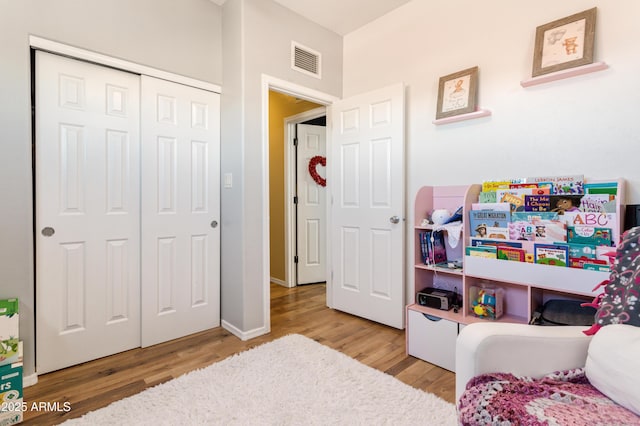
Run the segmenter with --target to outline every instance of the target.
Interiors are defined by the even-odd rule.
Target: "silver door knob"
[[[55,231],[54,228],[50,227],[45,227],[41,230],[41,234],[46,237],[50,237],[50,236],[54,235]]]
[[[399,223],[400,219],[398,216],[391,216],[393,217],[389,217],[391,218],[389,219],[392,224],[396,224]]]
[[[214,220],[213,220],[210,225],[211,225],[212,228],[216,228],[218,226],[218,222]]]

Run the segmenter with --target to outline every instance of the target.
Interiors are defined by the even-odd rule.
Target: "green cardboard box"
[[[12,299],[0,299],[0,366],[14,363],[18,361],[19,323],[19,312],[18,314],[19,305],[17,297]]]
[[[22,422],[23,418],[23,366],[21,362],[13,364],[0,366],[0,426],[7,426],[16,424]]]

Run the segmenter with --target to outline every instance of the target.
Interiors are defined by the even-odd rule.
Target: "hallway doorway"
[[[315,126],[324,125],[326,112],[324,106],[275,91],[269,90],[269,150],[270,248],[270,278],[273,283],[287,287],[294,287],[298,284],[296,262],[300,260],[296,220],[296,201],[300,201],[297,182],[297,175],[302,172],[296,162],[294,141],[297,135],[297,124],[306,123]],[[324,168],[319,165],[316,169],[320,175],[326,176]],[[319,227],[310,226],[312,232],[319,232]],[[323,246],[322,255],[326,251]],[[318,282],[317,278],[310,282]]]

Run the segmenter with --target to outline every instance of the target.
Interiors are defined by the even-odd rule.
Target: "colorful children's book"
[[[568,245],[552,244],[535,244],[534,249],[535,263],[556,266],[566,267],[568,263]]]
[[[421,259],[424,264],[429,265],[430,259],[429,247],[428,242],[431,235],[431,231],[427,231],[418,233],[421,252]]]
[[[555,211],[561,214],[568,212],[580,211],[581,200],[584,195],[551,195],[549,202],[549,211]]]
[[[524,195],[524,210],[534,212],[545,212],[550,211],[550,195]]]
[[[596,246],[594,245],[584,244],[570,243],[568,244],[569,250],[569,257],[579,258],[584,257],[592,259],[596,259]]]
[[[509,186],[509,190],[508,190],[511,194],[519,196],[519,197],[527,195],[549,195],[551,192],[551,186],[544,186],[540,187],[537,183],[517,183]],[[504,195],[505,189],[499,189],[495,191],[498,196]]]
[[[578,268],[582,269],[585,262],[596,261],[599,263],[601,262],[596,259],[596,247],[592,245],[579,244],[575,244],[569,243],[569,266],[573,268]]]
[[[561,220],[565,221],[568,226],[587,226],[605,228],[611,229],[612,233],[611,239],[614,244],[618,243],[620,239],[620,228],[616,213],[577,212],[565,212],[565,214],[561,216]]]
[[[482,182],[482,192],[494,192],[498,189],[503,189],[507,188],[508,189],[510,184],[513,183],[509,180],[504,180],[500,181],[486,181]]]
[[[536,182],[534,183],[548,182],[552,184],[551,194],[584,194],[584,175],[570,175],[568,176],[553,176],[531,177],[526,178],[526,182],[529,183]]]
[[[447,262],[446,247],[444,237],[444,232],[440,231],[426,231],[418,233],[421,252],[421,257],[424,264],[429,265],[433,265]]]
[[[470,244],[472,247],[487,246],[492,246],[497,247],[498,245],[511,247],[518,248],[522,248],[522,242],[505,240],[494,240],[483,238],[470,238]]]
[[[480,210],[471,210],[469,213],[469,223],[471,236],[478,237],[487,237],[487,227],[502,228],[507,228],[510,221],[511,214],[510,211]]]
[[[534,241],[535,237],[535,229],[534,225],[530,222],[526,221],[513,221],[509,223],[509,240],[521,240]]]
[[[608,267],[608,263],[604,261],[596,259],[591,259],[586,257],[576,258],[571,258],[570,256],[569,261],[569,267],[580,269],[585,269],[584,266],[586,263],[593,264],[597,264],[604,265]]]
[[[447,262],[447,256],[444,235],[444,231],[433,231],[432,236],[433,237],[431,243],[433,265],[434,264],[444,263]]]
[[[501,196],[497,191],[496,196],[499,202],[508,203],[511,205],[511,211],[519,211],[524,210],[524,197],[523,197],[509,193],[505,193]]]
[[[481,203],[496,203],[497,201],[496,196],[496,192],[494,191],[488,191],[486,192],[484,191],[479,193],[479,200],[477,200]]]
[[[567,229],[566,224],[560,220],[555,220],[533,219],[531,222],[535,229],[535,236],[534,240],[538,242],[547,242],[551,243],[558,242],[562,243],[567,242]]]
[[[465,252],[467,256],[478,257],[489,258],[496,259],[497,255],[497,246],[478,246],[476,247],[466,247]]]
[[[535,219],[542,220],[559,220],[559,216],[557,212],[511,212],[511,218],[512,222],[515,221],[525,221],[530,222]]]
[[[505,211],[510,211],[511,207],[509,203],[482,203],[472,203],[471,210],[484,210]]]
[[[581,200],[580,207],[580,211],[587,212],[598,212],[605,213],[609,211],[613,208],[614,209],[613,213],[615,213],[615,196],[608,194],[585,194]]]
[[[525,251],[522,249],[504,246],[497,246],[497,258],[501,260],[517,261],[521,262],[525,262]]]
[[[531,195],[548,195],[549,192],[548,188],[537,188],[524,187],[520,188],[501,189],[496,190],[496,197],[499,202],[507,202],[512,204],[512,211],[517,211],[524,210],[523,206],[525,205],[525,197]]]
[[[599,182],[597,183],[585,183],[584,186],[585,194],[608,194],[613,196],[617,195],[618,183],[616,182]]]
[[[553,194],[553,183],[551,182],[539,182],[537,183],[539,188],[544,188],[548,190],[547,194]]]
[[[486,230],[486,238],[495,239],[503,239],[508,240],[509,238],[509,229],[508,227],[504,228],[500,227],[487,227]]]
[[[498,200],[504,196],[506,194],[510,194],[522,197],[523,195],[527,194],[531,194],[532,189],[530,188],[501,188],[503,189],[498,189],[497,188],[496,193]]]
[[[512,183],[509,185],[509,189],[514,189],[533,188],[538,188],[538,184],[536,183]]]
[[[584,263],[583,265],[583,269],[596,271],[605,272],[609,272],[610,270],[610,266],[608,265],[599,264],[591,263]]]
[[[612,246],[612,231],[608,228],[585,226],[569,226],[567,229],[567,242],[574,244],[583,244],[597,246]]]

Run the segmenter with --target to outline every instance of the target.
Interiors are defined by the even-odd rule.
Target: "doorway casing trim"
[[[340,98],[262,73],[261,83],[262,113],[262,197],[263,212],[262,217],[262,239],[263,243],[262,252],[263,272],[262,270],[263,283],[262,287],[263,293],[263,322],[264,326],[262,332],[250,337],[255,337],[259,335],[269,333],[271,329],[270,312],[270,260],[269,207],[270,203],[269,194],[269,91],[272,90],[322,105],[329,106]],[[327,252],[331,246],[331,219],[328,213],[331,199],[331,188],[327,185]],[[327,255],[327,305],[331,307],[331,259]],[[331,114],[331,109],[327,107],[327,143],[330,144]],[[327,173],[327,180],[331,178]],[[330,161],[328,155],[326,161]]]
[[[295,220],[295,210],[293,202],[293,198],[295,194],[296,181],[297,177],[294,171],[295,157],[295,148],[292,142],[296,136],[295,128],[297,124],[316,118],[322,117],[326,115],[326,107],[320,107],[312,110],[306,111],[284,119],[285,139],[285,159],[284,163],[285,171],[285,257],[286,261],[285,274],[285,286],[291,288],[297,285],[295,269],[295,264],[293,260],[296,246],[295,242],[297,233],[294,229],[296,224]]]

